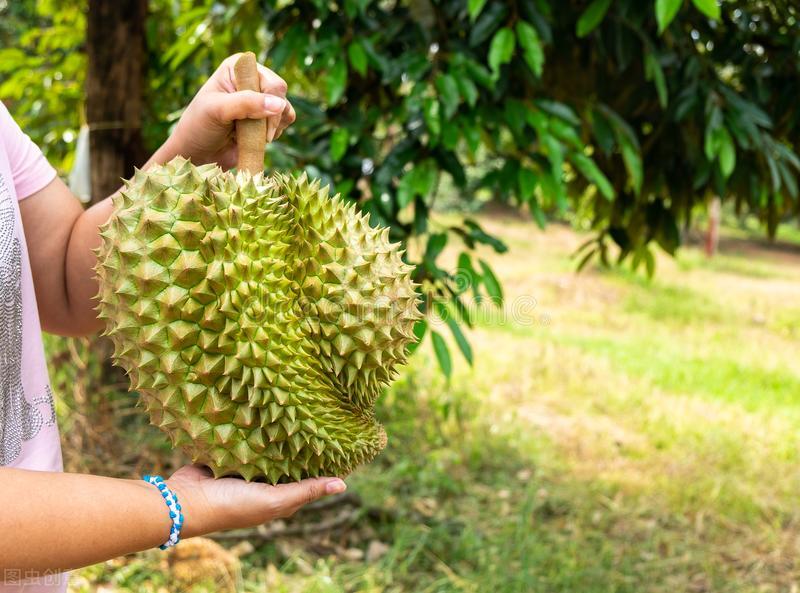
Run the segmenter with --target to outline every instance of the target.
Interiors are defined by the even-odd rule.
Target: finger
[[[243,52],[239,52],[227,57],[220,65],[210,80],[217,79],[221,87],[221,89],[227,92],[236,92],[235,73],[234,66],[237,61]]]
[[[262,91],[285,98],[288,90],[288,86],[285,80],[264,65],[257,64]]]
[[[285,128],[292,124],[296,121],[296,113],[292,105],[287,100],[287,105],[282,114],[281,124],[280,128]]]
[[[267,127],[267,138],[268,142],[272,142],[275,139],[279,138],[284,130],[296,120],[296,114],[294,109],[287,99],[286,107],[280,115],[272,117],[269,119]]]
[[[217,159],[217,163],[224,171],[235,167],[238,161],[238,146],[234,141],[224,149],[221,154],[218,155]]]
[[[267,121],[267,143],[272,142],[276,136],[276,132],[279,130],[280,122],[280,115],[276,115],[270,117]]]
[[[281,511],[291,513],[303,506],[327,495],[345,492],[346,484],[340,478],[312,478],[293,483],[276,485],[270,495],[275,497],[275,504]]]
[[[209,99],[210,103],[210,111],[220,122],[229,122],[239,119],[261,119],[281,114],[286,106],[286,102],[283,98],[268,94],[258,93],[254,91],[240,91],[228,93],[215,93]]]
[[[180,468],[173,473],[172,477],[179,476],[187,478],[200,479],[213,477],[213,473],[208,467],[197,464],[190,465],[186,465]]]
[[[257,64],[259,75],[260,88],[262,92],[279,96],[285,98],[288,90],[288,86],[285,80],[278,75],[273,71],[261,64]],[[235,77],[234,66],[241,54],[237,53],[226,58],[220,65],[217,71],[222,71],[220,83],[224,91],[231,92],[235,91]]]
[[[287,107],[280,116],[280,121],[274,124],[274,134],[269,139],[270,142],[279,139],[284,130],[296,120],[296,114],[294,108],[287,102]],[[268,137],[269,135],[269,129],[268,131]]]

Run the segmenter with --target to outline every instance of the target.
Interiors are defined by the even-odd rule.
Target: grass
[[[456,359],[453,379],[444,381],[428,348],[423,347],[380,405],[391,441],[383,455],[347,480],[368,506],[384,510],[388,519],[371,523],[372,539],[388,543],[388,552],[375,561],[348,560],[342,555],[319,555],[301,546],[288,553],[271,544],[241,557],[243,591],[397,593],[401,592],[550,593],[767,592],[797,591],[800,585],[798,492],[800,488],[800,359],[797,355],[800,314],[800,255],[776,254],[755,244],[709,261],[695,249],[684,249],[676,260],[661,258],[653,282],[627,272],[592,269],[576,276],[564,262],[583,238],[562,226],[536,233],[528,222],[493,217],[484,221],[487,228],[501,233],[514,248],[506,256],[488,256],[507,292],[505,311],[482,310],[470,336],[475,352],[475,366]],[[94,590],[100,582],[114,590],[158,591],[170,582],[158,555],[150,553],[80,571],[74,591]]]

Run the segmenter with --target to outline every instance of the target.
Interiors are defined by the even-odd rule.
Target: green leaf
[[[464,238],[470,247],[476,242],[491,246],[497,253],[504,253],[508,251],[507,245],[501,240],[496,237],[485,232],[477,222],[469,218],[465,218],[464,225],[469,229],[469,233]]]
[[[656,0],[655,7],[659,33],[662,33],[674,19],[684,0]]]
[[[636,194],[640,193],[643,181],[643,166],[639,142],[636,134],[632,127],[618,114],[606,105],[602,104],[598,106],[599,112],[605,117],[613,129],[615,137],[620,148],[625,166],[632,186]]]
[[[472,123],[468,123],[463,125],[462,131],[466,142],[470,152],[473,156],[476,154],[481,142],[480,128]]]
[[[506,18],[508,11],[508,7],[505,2],[491,2],[487,8],[482,13],[470,29],[468,41],[471,47],[476,47],[485,42],[496,30]]]
[[[445,341],[441,335],[437,332],[431,330],[431,335],[435,354],[441,369],[447,378],[451,377],[452,369],[452,363],[450,353]]]
[[[428,325],[427,319],[419,319],[415,324],[412,331],[417,341],[408,345],[407,349],[409,353],[413,353],[419,346],[426,332]]]
[[[485,5],[487,0],[468,0],[468,11],[471,22],[472,21],[473,23],[483,9]]]
[[[490,45],[488,60],[488,64],[493,73],[495,79],[499,78],[499,70],[501,66],[509,62],[512,58],[515,47],[515,38],[513,33],[510,28],[506,27],[497,31],[494,36]]]
[[[484,65],[472,60],[466,60],[465,65],[471,79],[488,89],[494,89],[495,81],[491,73]]]
[[[460,76],[454,77],[457,83],[460,94],[466,101],[470,107],[474,107],[478,99],[478,91],[476,86],[472,79],[460,74]]]
[[[480,258],[479,263],[481,269],[483,282],[487,292],[497,306],[503,305],[503,292],[500,284],[487,262]]]
[[[438,316],[448,325],[454,337],[459,348],[467,361],[471,366],[473,363],[473,353],[470,345],[460,328],[456,320],[448,308],[441,301],[436,301],[434,305]]]
[[[438,169],[435,162],[431,159],[426,159],[416,164],[403,176],[398,186],[397,200],[399,208],[404,208],[418,195],[425,199],[433,192],[438,175]]]
[[[594,0],[582,14],[579,18],[576,27],[576,33],[578,37],[584,37],[600,25],[610,6],[612,0]]]
[[[658,95],[660,104],[662,108],[666,108],[668,104],[668,92],[665,77],[661,66],[657,57],[652,52],[648,51],[645,56],[645,64],[646,80],[654,82]]]
[[[377,70],[381,72],[386,72],[390,67],[391,62],[388,58],[376,50],[372,42],[368,39],[362,38],[360,42],[370,61]]]
[[[795,175],[784,160],[781,160],[777,163],[783,183],[790,195],[795,201],[798,197],[798,183]]]
[[[355,71],[359,73],[363,77],[366,75],[368,67],[368,57],[362,45],[357,41],[355,41],[348,46],[348,55],[350,63]]]
[[[680,244],[681,240],[680,232],[674,214],[666,210],[659,218],[659,222],[656,231],[655,239],[664,250],[671,255],[675,255],[675,253]]]
[[[349,133],[348,129],[344,127],[339,127],[331,134],[330,143],[330,154],[333,161],[338,162],[344,155],[346,153],[349,142]]]
[[[440,100],[444,108],[444,115],[446,119],[450,119],[456,112],[460,99],[458,85],[454,77],[448,74],[440,74],[436,80],[435,85],[439,93]]]
[[[442,123],[442,132],[441,136],[442,142],[442,146],[446,149],[451,151],[456,149],[460,135],[460,130],[454,121],[450,120],[444,120]]]
[[[654,256],[652,252],[649,247],[645,247],[643,253],[646,269],[647,274],[650,279],[654,276],[656,263]]]
[[[448,238],[447,234],[443,233],[434,233],[429,236],[425,251],[424,258],[430,261],[435,261],[446,245]]]
[[[535,172],[530,169],[524,167],[520,167],[518,174],[519,196],[520,194],[521,201],[528,201],[532,196],[538,184],[538,177]]]
[[[612,127],[619,143],[627,142],[638,152],[640,148],[639,141],[636,133],[629,123],[617,113],[605,104],[600,104],[598,107],[599,111],[605,116]]]
[[[423,116],[429,132],[434,138],[438,138],[441,132],[440,105],[438,100],[433,98],[428,98],[424,100],[423,111]]]
[[[585,144],[576,131],[574,127],[566,123],[560,119],[554,118],[549,121],[548,126],[549,128],[558,138],[567,142],[574,148],[578,150],[582,150],[585,148]]]
[[[563,146],[557,138],[549,134],[545,134],[540,139],[540,140],[546,149],[548,160],[550,161],[554,177],[560,177],[562,173],[562,169],[564,157],[564,153]]]
[[[508,98],[505,102],[505,106],[503,115],[509,128],[518,136],[522,136],[524,132],[525,122],[528,116],[528,109],[524,103],[516,99]]]
[[[454,294],[451,299],[457,313],[459,317],[468,327],[473,328],[473,323],[470,311],[459,296]]]
[[[571,160],[585,177],[597,187],[603,197],[609,200],[613,200],[616,195],[615,191],[611,183],[602,171],[600,170],[592,159],[581,153],[572,153]]]
[[[692,2],[698,10],[707,16],[712,19],[718,20],[721,16],[720,7],[717,0],[692,0]]]
[[[624,163],[632,186],[635,193],[640,194],[643,181],[643,166],[641,156],[638,149],[626,141],[621,140],[621,150]]]
[[[707,119],[706,128],[704,136],[704,152],[706,157],[709,161],[713,161],[717,155],[719,150],[719,131],[722,127],[723,118],[721,110],[718,106],[714,107]]]
[[[547,219],[545,215],[540,206],[536,196],[532,196],[528,203],[531,214],[538,227],[543,230],[544,230],[547,224]]]
[[[556,205],[560,210],[564,211],[566,207],[566,198],[563,184],[560,174],[557,178],[549,172],[541,175],[540,180],[540,186],[542,195],[548,200],[547,205]]]
[[[597,110],[592,111],[592,133],[601,151],[607,155],[610,153],[614,146],[614,133],[608,119],[601,113]]]
[[[531,70],[539,78],[542,74],[545,57],[539,36],[535,28],[525,21],[519,21],[516,26],[517,39],[523,51],[523,57]]]
[[[481,282],[481,278],[473,267],[470,255],[466,252],[462,252],[459,256],[457,262],[457,276],[456,281],[460,294],[465,292],[470,289],[476,289]]]
[[[720,127],[717,132],[717,144],[718,148],[717,152],[719,158],[720,170],[726,180],[733,173],[736,163],[736,150],[731,135],[725,127]]]
[[[330,105],[335,105],[342,98],[347,82],[347,66],[345,60],[337,60],[327,74],[327,100]]]
[[[770,171],[770,175],[772,184],[772,189],[775,194],[780,190],[782,183],[779,169],[776,161],[770,152],[763,153],[764,157],[767,162]]]
[[[438,173],[437,167],[435,163],[432,159],[426,159],[416,165],[409,174],[412,178],[412,188],[415,194],[419,195],[424,198],[428,196],[434,189]]]
[[[564,103],[545,99],[539,99],[534,102],[541,110],[560,118],[569,123],[575,126],[582,126],[582,120],[578,117],[573,109]]]
[[[408,174],[401,179],[397,189],[397,203],[399,209],[405,208],[408,204],[412,202],[414,198],[414,191],[412,185],[412,176]]]

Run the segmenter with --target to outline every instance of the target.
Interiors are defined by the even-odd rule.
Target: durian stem
[[[236,136],[238,151],[237,169],[245,170],[254,175],[263,171],[264,155],[264,149],[266,141],[266,120],[243,119],[236,122]],[[234,65],[235,82],[238,91],[249,90],[261,92],[259,76],[255,54],[251,52],[244,52]]]

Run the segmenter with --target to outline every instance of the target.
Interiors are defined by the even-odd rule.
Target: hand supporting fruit
[[[185,525],[182,531],[182,539],[222,530],[251,527],[279,518],[291,516],[304,505],[325,496],[346,491],[346,484],[339,478],[314,478],[274,486],[262,483],[248,483],[238,478],[224,478],[214,479],[210,471],[204,467],[190,465],[180,469],[167,480],[168,485],[176,491],[184,507]]]
[[[141,480],[128,480],[77,474],[45,472],[0,468],[0,507],[6,510],[0,514],[0,533],[6,534],[0,540],[0,576],[7,571],[18,571],[26,575],[77,568],[160,545],[167,539],[171,525],[164,502],[157,489]],[[273,519],[291,515],[303,505],[326,495],[344,491],[346,485],[338,478],[318,478],[277,486],[246,482],[232,478],[214,480],[201,468],[186,465],[167,480],[168,485],[177,492],[185,518],[182,539],[222,530],[255,526]]]

